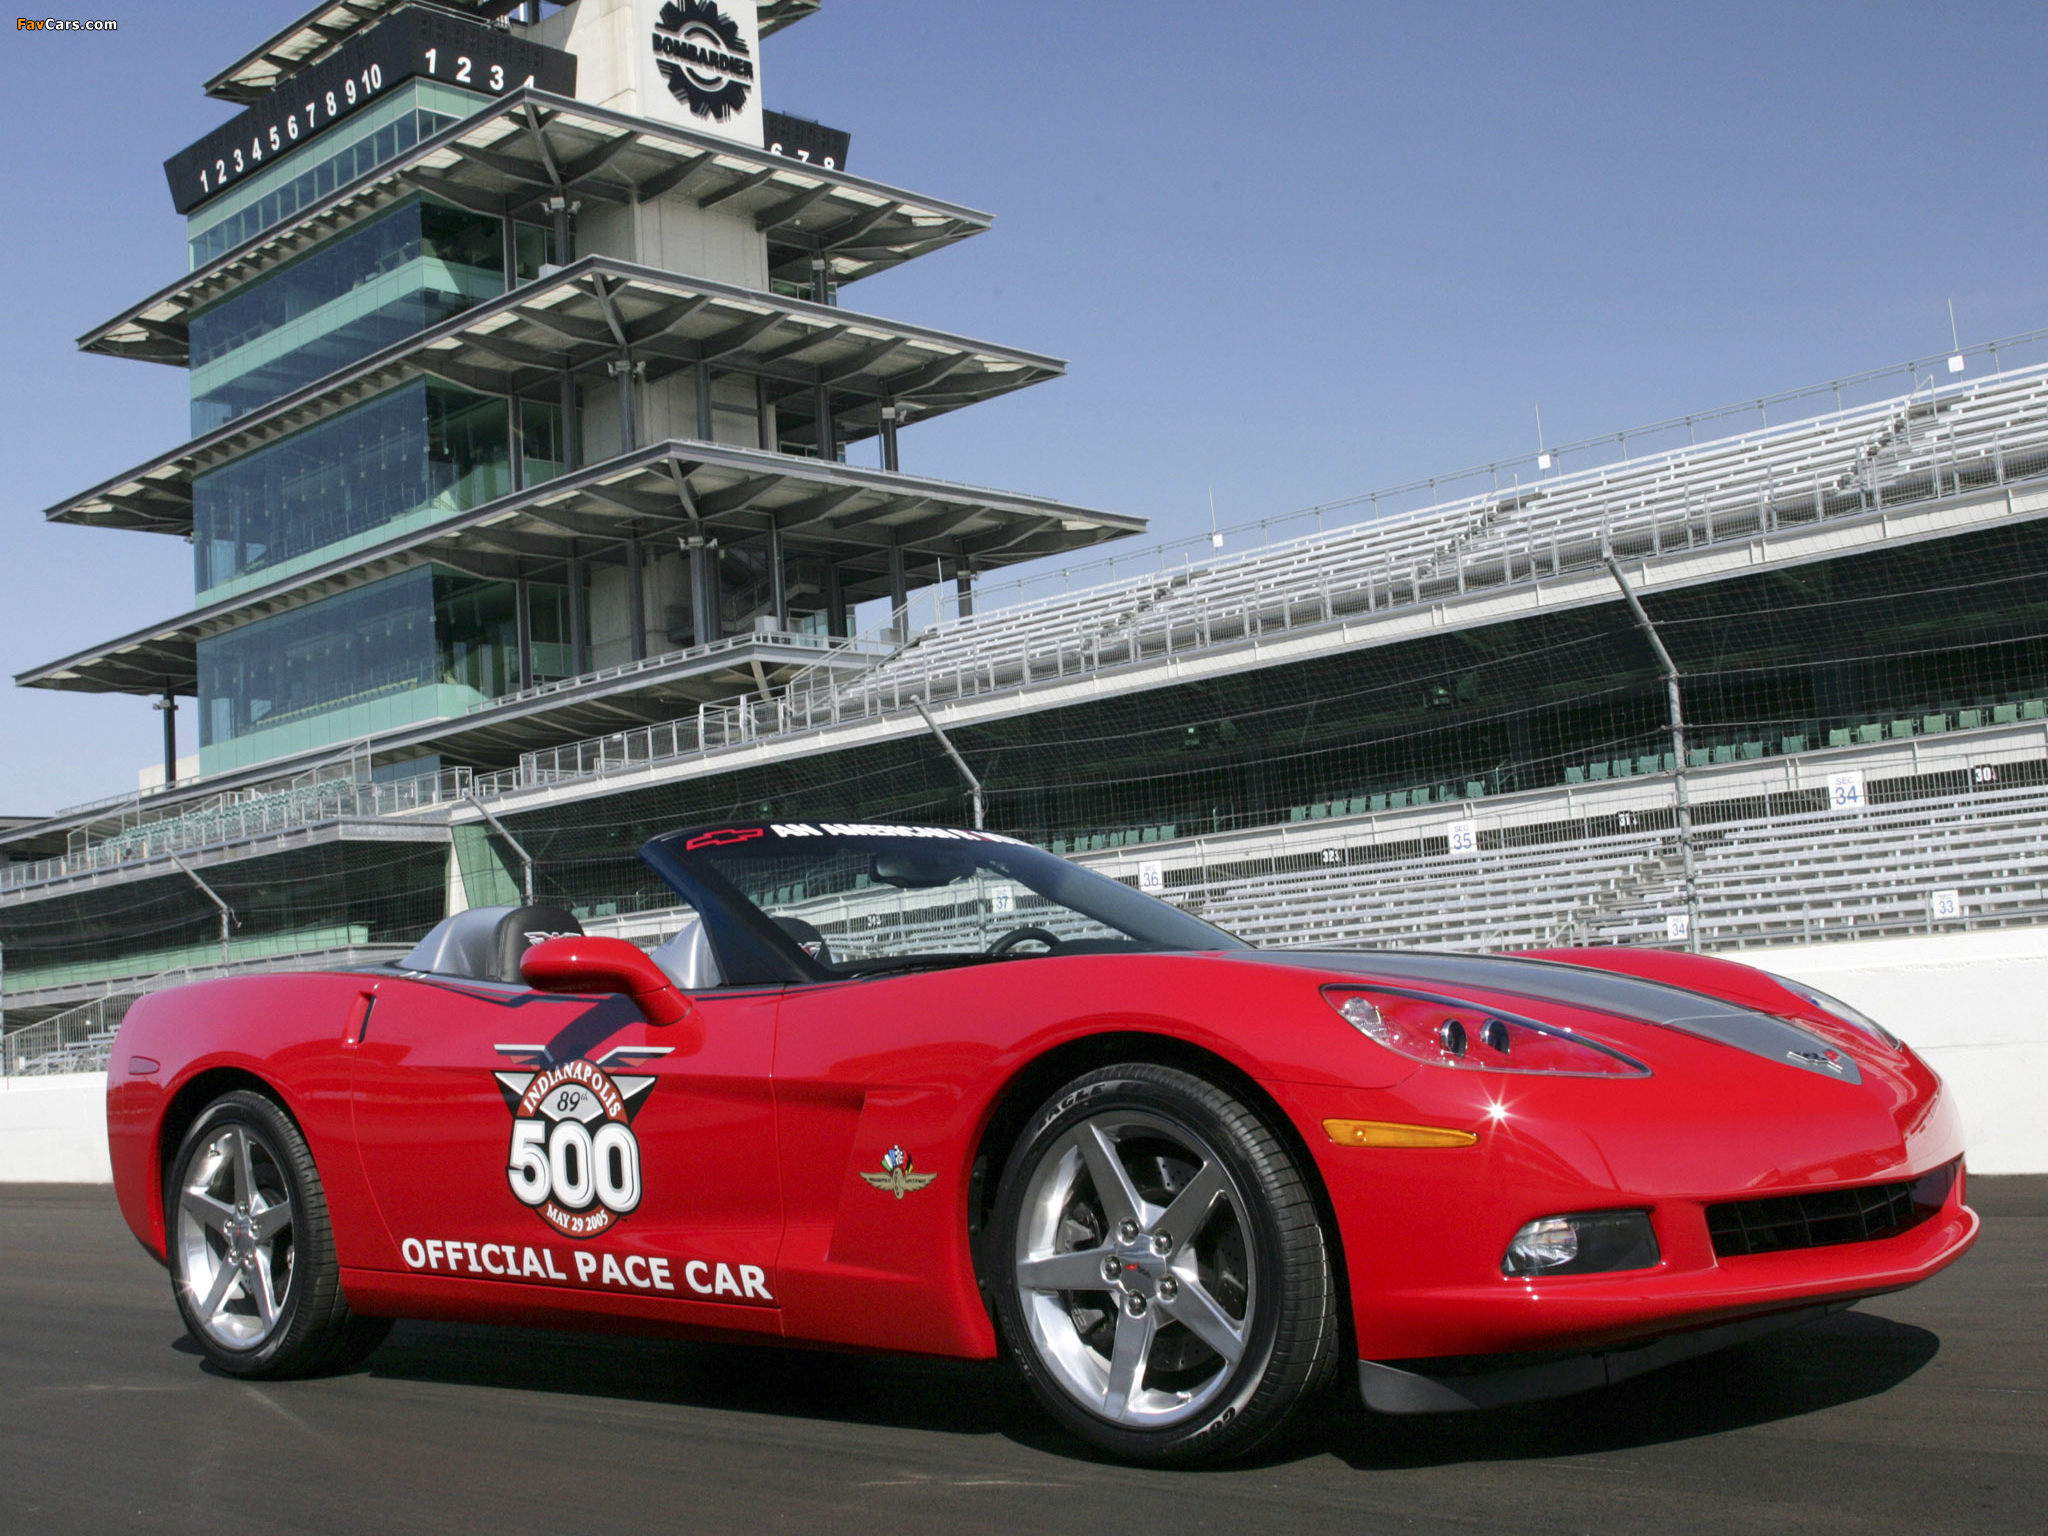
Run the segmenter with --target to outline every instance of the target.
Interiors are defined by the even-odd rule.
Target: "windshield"
[[[1167,903],[1021,842],[984,832],[905,826],[779,823],[674,832],[650,843],[642,855],[703,914],[722,956],[750,933],[775,948],[797,948],[810,975],[851,975],[1052,955],[1243,949],[1243,942]],[[706,904],[731,908],[725,925],[715,921]]]

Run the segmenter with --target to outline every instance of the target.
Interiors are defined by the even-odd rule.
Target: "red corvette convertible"
[[[190,1333],[225,1372],[254,1377],[330,1371],[367,1355],[397,1317],[556,1325],[987,1358],[1006,1347],[1047,1409],[1084,1438],[1134,1460],[1189,1461],[1245,1453],[1354,1368],[1368,1405],[1394,1413],[1488,1406],[1593,1387],[1928,1278],[1974,1242],[1956,1115],[1935,1074],[1879,1025],[1813,990],[1710,957],[1610,949],[1509,956],[1256,951],[1171,904],[997,834],[925,827],[782,822],[684,830],[653,839],[641,856],[675,890],[682,928],[651,955],[548,907],[474,909],[446,920],[401,961],[379,970],[221,979],[153,995],[128,1013],[111,1060],[108,1124],[120,1205],[140,1241],[167,1266]]]

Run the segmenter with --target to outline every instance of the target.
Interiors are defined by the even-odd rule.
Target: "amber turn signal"
[[[1326,1119],[1322,1124],[1331,1140],[1339,1145],[1367,1147],[1458,1147],[1474,1145],[1480,1140],[1476,1133],[1457,1129],[1385,1122],[1339,1119]]]

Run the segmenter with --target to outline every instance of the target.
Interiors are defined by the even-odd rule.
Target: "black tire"
[[[1034,1114],[1005,1164],[984,1249],[984,1271],[1010,1351],[1039,1401],[1072,1432],[1122,1459],[1153,1464],[1183,1464],[1244,1456],[1282,1432],[1297,1409],[1331,1383],[1338,1365],[1340,1325],[1333,1260],[1309,1183],[1288,1148],[1259,1112],[1213,1084],[1181,1070],[1137,1062],[1089,1072],[1066,1085]],[[1130,1182],[1104,1199],[1097,1176],[1114,1181],[1117,1167]]]
[[[274,1101],[254,1091],[234,1091],[212,1102],[194,1121],[166,1169],[164,1193],[167,1251],[176,1303],[191,1335],[219,1369],[242,1378],[277,1378],[313,1375],[344,1369],[368,1355],[390,1331],[391,1321],[352,1314],[341,1291],[331,1227],[315,1162],[300,1130]]]

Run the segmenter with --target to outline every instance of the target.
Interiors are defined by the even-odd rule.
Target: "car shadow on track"
[[[1362,1407],[1313,1437],[1315,1447],[1362,1470],[1402,1469],[1472,1462],[1579,1455],[1692,1439],[1804,1415],[1881,1394],[1911,1377],[1936,1357],[1940,1339],[1928,1330],[1871,1315],[1848,1312],[1646,1374],[1618,1385],[1554,1400],[1470,1413],[1397,1417],[1368,1414]]]
[[[720,1345],[444,1324],[402,1323],[366,1365],[371,1377],[608,1397],[716,1411],[742,1412],[1005,1439],[1050,1454],[1093,1461],[1097,1456],[1050,1421],[1008,1365],[878,1357],[740,1345]],[[1928,1330],[1852,1311],[1649,1374],[1614,1387],[1551,1401],[1469,1413],[1394,1418],[1366,1411],[1351,1390],[1341,1390],[1295,1435],[1254,1460],[1269,1466],[1327,1454],[1362,1471],[1584,1454],[1689,1439],[1798,1416],[1880,1394],[1908,1379],[1935,1357],[1940,1340]]]

